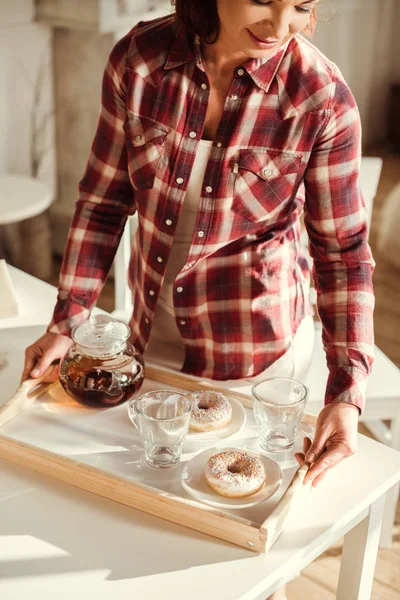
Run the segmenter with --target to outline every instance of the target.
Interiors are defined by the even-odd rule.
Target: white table
[[[26,273],[12,266],[8,265],[7,266],[17,296],[19,312],[19,316],[6,319],[0,319],[0,329],[10,329],[16,327],[24,327],[32,325],[43,325],[43,333],[50,322],[57,299],[57,288]],[[96,307],[93,313],[104,313],[104,311]]]
[[[0,319],[0,329],[19,327],[24,327],[32,325],[44,325],[43,332],[49,323],[53,312],[57,297],[57,289],[53,286],[17,269],[17,268],[7,265],[8,270],[17,296],[19,314],[18,316],[5,319]]]
[[[177,600],[221,600],[261,600],[293,576],[344,535],[345,539],[337,596],[339,600],[369,600],[378,545],[385,493],[400,480],[400,453],[360,435],[357,455],[340,464],[289,521],[285,531],[268,555],[257,555],[87,493],[0,460],[0,496],[1,500],[0,541],[0,597],[9,600],[54,598],[89,597],[108,600],[173,598]],[[30,285],[23,275],[13,272],[12,277],[22,285]],[[30,325],[36,324],[33,311]]]
[[[400,369],[375,345],[375,364],[368,381],[367,398],[364,412],[360,418],[378,439],[396,450],[400,450]],[[315,346],[313,354],[313,360],[305,382],[310,390],[310,397],[307,406],[307,411],[313,414],[318,414],[322,408],[328,374],[328,370],[322,344],[320,325],[318,324],[316,328]],[[399,494],[399,486],[395,486],[387,496],[381,540],[381,547],[392,547],[393,528]],[[391,420],[390,430],[383,424],[383,420]]]

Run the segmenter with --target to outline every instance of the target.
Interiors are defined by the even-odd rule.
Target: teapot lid
[[[93,356],[100,356],[111,355],[118,352],[123,349],[130,335],[130,328],[124,323],[106,314],[91,315],[89,319],[75,326],[71,332],[72,338],[79,347],[83,353]]]

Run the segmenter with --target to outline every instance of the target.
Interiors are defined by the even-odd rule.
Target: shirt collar
[[[279,69],[284,58],[290,51],[294,42],[294,37],[293,39],[289,41],[276,52],[272,57],[263,59],[252,58],[245,62],[242,66],[247,72],[259,88],[267,93]]]
[[[186,28],[184,25],[180,25],[175,39],[172,45],[163,69],[172,69],[191,61],[195,58],[195,53],[192,42],[190,43]]]
[[[236,69],[242,68],[247,72],[259,88],[267,92],[277,72],[284,57],[291,49],[294,42],[294,37],[274,55],[270,58],[262,59],[250,58]],[[197,65],[201,70],[205,71],[201,57],[201,47],[199,35],[195,36],[194,43],[190,40],[185,26],[181,24],[164,66],[166,70],[172,69],[189,62],[195,60]]]

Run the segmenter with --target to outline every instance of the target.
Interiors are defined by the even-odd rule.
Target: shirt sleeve
[[[355,406],[362,412],[365,402],[367,380],[374,360],[373,316],[374,302],[372,275],[375,264],[368,244],[367,217],[359,179],[361,155],[361,129],[358,109],[351,93],[339,74],[332,98],[332,104],[326,118],[326,123],[312,152],[305,176],[306,199],[305,210],[305,222],[310,242],[310,253],[314,262],[313,273],[317,295],[317,306],[323,329],[322,334],[329,372],[324,405],[334,402],[346,402]]]
[[[94,305],[109,273],[127,217],[135,212],[133,192],[128,175],[126,146],[123,128],[126,110],[125,104],[126,88],[124,78],[126,57],[129,45],[129,36],[125,36],[114,48],[111,53],[103,75],[101,106],[97,128],[85,172],[79,184],[79,194],[67,241],[60,274],[58,299],[48,331],[69,335],[74,325],[86,319]]]

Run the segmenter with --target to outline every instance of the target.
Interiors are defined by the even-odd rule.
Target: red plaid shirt
[[[269,60],[250,59],[235,70],[208,163],[187,262],[175,280],[174,299],[176,321],[187,353],[182,371],[214,379],[238,379],[259,374],[286,352],[303,317],[310,312],[308,297],[309,271],[300,246],[300,215],[304,211],[314,265],[314,276],[330,375],[325,402],[344,401],[363,407],[367,377],[373,361],[373,295],[371,278],[374,265],[368,244],[365,208],[359,187],[360,125],[356,104],[338,69],[305,39],[298,35]],[[128,215],[138,212],[139,228],[133,244],[129,273],[134,309],[131,321],[132,341],[142,352],[146,347],[177,224],[205,120],[209,96],[209,82],[202,63],[199,40],[190,41],[183,26],[177,26],[173,15],[136,25],[112,50],[104,75],[101,114],[67,242],[60,280],[59,297],[49,330],[67,335],[75,324],[87,318],[107,277]]]

